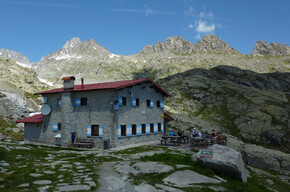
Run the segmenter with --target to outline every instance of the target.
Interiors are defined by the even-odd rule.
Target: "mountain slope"
[[[0,57],[0,118],[9,121],[13,121],[25,116],[32,112],[39,109],[38,105],[35,101],[36,98],[33,95],[33,93],[48,88],[46,84],[41,83],[38,79],[36,73],[31,69],[20,66],[14,61],[6,58]]]
[[[214,128],[231,134],[250,142],[269,144],[289,144],[290,132],[290,73],[278,73],[260,74],[255,72],[227,66],[219,66],[209,70],[203,69],[194,69],[165,78],[158,82],[169,91],[174,96],[167,99],[167,109],[173,116],[177,116],[186,122],[191,122],[190,126],[197,126],[204,130],[210,131],[208,124],[212,124],[210,128]],[[207,124],[202,123],[202,121],[207,122]]]

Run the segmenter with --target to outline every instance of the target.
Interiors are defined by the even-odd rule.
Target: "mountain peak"
[[[273,56],[278,55],[282,56],[289,55],[290,53],[290,47],[285,44],[277,43],[272,43],[268,44],[267,42],[263,41],[257,41],[253,50],[251,54],[251,55],[260,56],[266,55]]]
[[[29,59],[27,59],[29,58],[20,53],[12,50],[6,49],[0,49],[0,56],[14,60],[17,64],[23,67],[27,67],[31,68],[32,66]]]
[[[221,39],[217,36],[212,34],[210,35],[208,35],[201,39],[195,46],[195,51],[198,52],[209,52],[216,53],[229,54],[233,53],[235,54],[239,53],[239,52],[232,48],[226,43],[220,40]]]
[[[81,42],[81,41],[79,37],[73,37],[72,39],[67,41],[63,47],[64,48],[68,48],[76,46],[82,43]]]

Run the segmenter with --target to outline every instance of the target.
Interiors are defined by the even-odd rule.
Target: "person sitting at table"
[[[178,131],[177,135],[180,136],[182,136],[182,132],[180,131]]]
[[[192,131],[192,136],[195,137],[197,136],[196,129],[194,127]]]
[[[216,139],[216,134],[215,130],[212,130],[212,134],[211,135],[213,139]]]
[[[183,129],[182,134],[183,138],[185,136],[187,136],[187,134]]]
[[[202,137],[202,135],[200,131],[198,133],[199,138],[200,137]]]
[[[218,132],[217,137],[217,144],[222,144],[223,140],[223,136],[221,132]]]
[[[169,134],[170,136],[174,136],[174,131],[172,129]]]

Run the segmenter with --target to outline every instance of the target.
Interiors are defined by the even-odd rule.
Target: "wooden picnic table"
[[[192,140],[192,144],[193,146],[198,145],[206,145],[204,146],[212,145],[212,143],[213,143],[211,138],[199,137],[193,137]]]
[[[165,143],[163,144],[167,145],[167,142],[172,143],[174,143],[174,145],[180,145],[182,138],[181,136],[162,136],[161,143],[161,144]]]

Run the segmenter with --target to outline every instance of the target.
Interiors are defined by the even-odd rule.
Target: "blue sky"
[[[0,15],[1,19],[0,42],[0,48],[7,48],[24,54],[33,62],[39,61],[41,57],[56,51],[64,45],[66,41],[74,37],[78,37],[82,40],[94,39],[101,45],[113,53],[127,55],[134,54],[140,51],[145,45],[154,44],[159,40],[163,42],[170,36],[181,36],[186,40],[196,43],[204,36],[208,34],[215,34],[232,47],[245,54],[249,54],[254,47],[256,41],[261,40],[268,42],[276,42],[290,45],[290,0],[284,0],[170,0],[117,0],[113,1],[109,0],[104,1],[98,0],[0,0]]]

